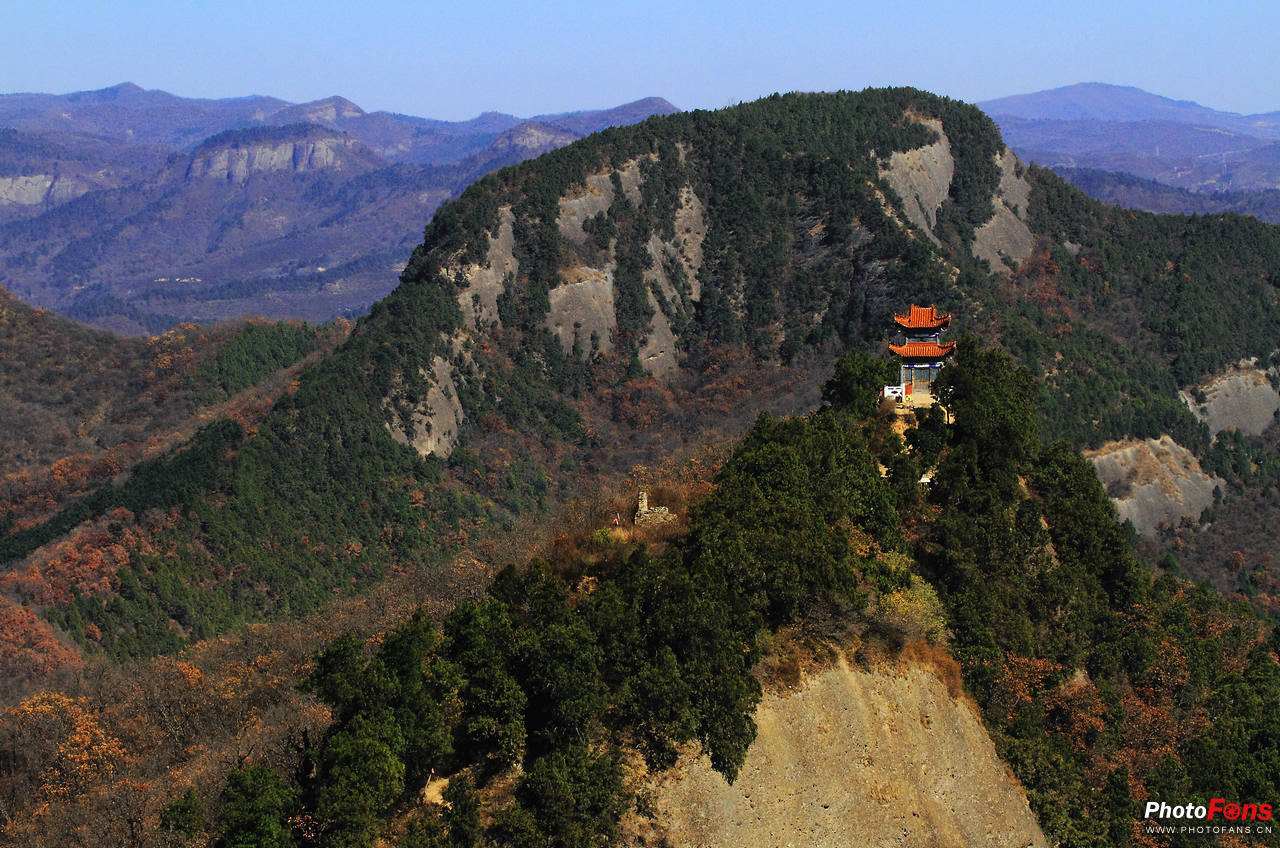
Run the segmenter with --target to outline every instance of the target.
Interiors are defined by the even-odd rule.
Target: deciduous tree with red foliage
[[[0,678],[13,683],[25,683],[49,677],[57,671],[78,669],[84,664],[78,651],[57,637],[52,627],[29,608],[20,605],[0,595]]]

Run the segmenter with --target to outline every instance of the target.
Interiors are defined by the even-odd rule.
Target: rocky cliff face
[[[203,146],[192,157],[185,173],[189,179],[216,179],[234,183],[243,183],[256,173],[303,173],[325,170],[337,171],[374,163],[356,140],[341,135],[319,134],[307,129],[296,138],[269,138],[257,139],[253,135]]]
[[[1166,434],[1157,439],[1113,441],[1086,453],[1116,506],[1120,519],[1131,521],[1140,536],[1156,537],[1162,529],[1174,527],[1185,521],[1196,522],[1203,511],[1214,503],[1215,491],[1225,486],[1224,481],[1205,472],[1194,454]],[[1258,368],[1255,361],[1244,361],[1197,386],[1178,393],[1193,415],[1208,427],[1211,436],[1232,429],[1247,435],[1259,435],[1275,422],[1280,410],[1280,397],[1269,371]]]
[[[34,216],[96,189],[110,189],[153,172],[160,164],[161,154],[153,149],[140,146],[126,150],[104,138],[79,136],[63,137],[52,134],[36,134],[3,127],[3,109],[0,105],[0,221]]]
[[[941,121],[935,118],[922,118],[917,121],[937,135],[937,140],[930,144],[910,150],[893,152],[881,167],[881,175],[900,198],[907,220],[936,244],[941,244],[934,232],[938,211],[948,196],[955,169],[950,143]]]
[[[917,121],[936,135],[935,142],[911,150],[894,152],[881,166],[880,174],[901,200],[903,212],[910,223],[936,245],[942,245],[936,232],[938,212],[949,196],[955,172],[955,162],[950,141],[940,120],[917,117]],[[994,215],[975,231],[972,252],[975,257],[987,261],[993,271],[1007,275],[1031,254],[1036,241],[1028,226],[1031,187],[1024,175],[1024,167],[1010,149],[1005,148],[995,156],[1000,175],[999,185],[992,199]]]
[[[795,845],[810,848],[844,848],[848,846],[987,846],[1007,848],[1048,845],[1020,786],[1001,760],[974,709],[954,696],[932,671],[916,667],[901,672],[856,670],[843,663],[812,678],[794,693],[766,695],[756,714],[758,733],[736,782],[729,784],[703,758],[683,763],[654,790],[659,824],[671,845],[692,848],[770,848]]]
[[[972,250],[975,257],[985,260],[996,273],[1008,274],[1030,256],[1035,246],[1035,238],[1028,227],[1031,187],[1024,175],[1024,167],[1011,150],[1007,148],[996,156],[1000,179],[996,195],[993,199],[994,215],[976,231]]]
[[[1204,472],[1195,456],[1167,435],[1157,439],[1116,441],[1085,453],[1116,506],[1120,519],[1131,521],[1139,535],[1154,537],[1161,528],[1175,526],[1184,520],[1197,521],[1201,513],[1214,502],[1214,491],[1224,482]]]
[[[442,356],[435,356],[432,361],[430,371],[421,375],[429,381],[429,388],[423,401],[407,422],[397,422],[388,425],[392,437],[398,442],[410,446],[423,456],[432,455],[447,457],[457,443],[465,416],[454,380],[454,366]]]
[[[577,136],[570,132],[549,124],[529,121],[521,124],[501,134],[490,146],[489,151],[496,156],[510,156],[515,155],[524,158],[532,157],[563,146],[576,140]]]
[[[47,206],[57,204],[81,195],[94,188],[88,182],[72,177],[63,177],[53,174],[29,174],[16,176],[0,176],[0,205],[24,207]]]
[[[650,265],[645,274],[650,308],[654,310],[652,324],[641,349],[640,359],[654,376],[669,376],[677,366],[677,350],[669,318],[659,307],[653,287],[662,295],[671,309],[679,309],[680,298],[668,270],[677,266],[683,278],[692,281],[687,296],[695,305],[699,296],[697,279],[707,227],[703,203],[689,185],[680,189],[675,216],[675,235],[668,240],[653,234],[645,245]],[[561,267],[559,284],[549,291],[549,311],[543,325],[558,339],[564,352],[569,354],[577,343],[585,351],[611,352],[617,327],[615,295],[616,245],[612,245],[593,261],[576,261]],[[496,232],[489,235],[485,263],[448,265],[444,273],[467,282],[457,299],[469,326],[480,330],[499,327],[498,300],[508,279],[513,279],[521,272],[515,244],[511,206],[500,208]],[[585,249],[591,236],[583,229],[589,220],[606,213],[615,200],[614,177],[630,203],[639,203],[642,180],[639,160],[630,160],[620,167],[592,173],[560,198],[556,226],[563,240],[576,247]]]

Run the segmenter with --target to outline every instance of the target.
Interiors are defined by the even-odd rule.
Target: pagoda
[[[922,307],[912,304],[906,314],[895,314],[894,319],[902,338],[901,342],[890,343],[889,348],[900,359],[900,381],[898,386],[885,386],[884,395],[902,400],[928,404],[932,399],[931,388],[947,358],[955,349],[955,341],[942,342],[941,335],[951,322],[951,315],[938,312],[935,306]]]

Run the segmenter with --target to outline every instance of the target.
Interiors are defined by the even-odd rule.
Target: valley
[[[1090,82],[983,102],[978,105],[998,122],[1008,142],[1026,158],[1047,166],[1081,167],[1123,172],[1182,188],[1203,191],[1254,190],[1278,187],[1273,161],[1280,136],[1280,113],[1247,115],[1218,111],[1193,102],[1167,98],[1131,87]]]
[[[0,284],[27,300],[99,326],[131,334],[157,333],[184,321],[210,322],[253,315],[321,322],[340,315],[355,316],[393,288],[405,258],[438,205],[484,174],[613,125],[675,110],[666,100],[651,98],[611,109],[520,118],[493,112],[455,123],[382,112],[368,113],[339,96],[301,105],[262,97],[210,101],[189,99],[126,84],[103,90],[62,95],[0,95],[0,213]]]
[[[1275,223],[1280,219],[1280,113],[1245,115],[1215,110],[1190,101],[1176,100],[1130,87],[1091,82],[998,99],[978,104],[999,123],[1005,139],[1023,160],[1049,167],[1098,200],[1153,212],[1188,214],[1240,213]]]

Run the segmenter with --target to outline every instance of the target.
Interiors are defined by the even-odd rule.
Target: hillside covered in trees
[[[375,582],[394,562],[445,553],[461,528],[501,525],[568,483],[568,469],[601,462],[604,429],[647,422],[657,429],[689,415],[700,387],[724,378],[726,363],[764,362],[799,371],[836,349],[881,345],[892,311],[908,301],[937,302],[957,313],[962,327],[1006,348],[1037,376],[1046,433],[1080,447],[1119,437],[1169,434],[1197,451],[1207,450],[1207,435],[1175,393],[1243,356],[1268,361],[1280,321],[1277,289],[1280,237],[1276,228],[1238,217],[1159,217],[1104,207],[1039,168],[1007,174],[999,135],[990,120],[973,107],[907,88],[852,93],[779,96],[727,110],[671,115],[606,132],[482,180],[435,215],[397,290],[376,306],[339,350],[310,367],[260,424],[213,423],[163,465],[167,494],[151,492],[144,472],[39,523],[13,527],[0,544],[14,574],[45,558],[37,549],[123,505],[138,523],[149,509],[173,513],[155,529],[160,558],[135,550],[110,567],[102,588],[41,609],[83,647],[123,656],[169,649],[244,621],[308,611],[335,592]],[[955,165],[924,225],[890,186],[893,157],[943,143]],[[996,207],[1009,207],[1018,179],[1027,180],[1024,218],[1038,241],[1016,268],[994,268],[971,252]],[[415,453],[397,440],[439,446]],[[525,447],[509,454],[517,431]]]
[[[243,761],[215,783],[174,784],[150,815],[155,838],[226,845],[432,846],[632,844],[636,817],[645,818],[648,781],[700,751],[730,781],[738,775],[757,732],[753,715],[771,671],[797,661],[821,664],[847,649],[863,664],[915,643],[954,653],[1000,753],[1020,780],[1047,836],[1061,846],[1144,845],[1137,805],[1148,797],[1274,798],[1280,672],[1274,630],[1247,609],[1141,563],[1087,461],[1061,444],[1047,445],[1038,436],[1034,381],[1005,354],[968,342],[938,388],[958,422],[948,427],[928,415],[904,442],[872,401],[878,375],[863,354],[848,354],[824,392],[825,406],[805,418],[761,418],[689,507],[682,531],[664,538],[580,527],[580,534],[562,534],[539,558],[503,569],[482,596],[461,601],[437,624],[421,609],[374,639],[352,632],[330,641],[305,665],[304,702],[320,710],[288,719],[315,731]],[[108,723],[41,693],[7,713],[0,730],[17,742],[46,727],[57,742],[59,710],[79,716],[79,773],[39,770],[58,754],[33,747],[3,787],[10,797],[43,797],[79,780],[75,806],[48,808],[27,824],[67,839],[115,791],[112,769],[135,768],[119,745],[123,714]],[[220,660],[208,653],[173,669],[175,697],[195,698]],[[921,466],[937,468],[932,487],[917,483]],[[416,801],[430,784],[447,805]]]
[[[9,681],[18,683],[80,662],[31,609],[49,613],[78,593],[106,589],[129,558],[121,539],[141,540],[131,509],[141,512],[164,501],[179,483],[168,476],[184,464],[165,458],[213,420],[222,428],[254,427],[278,396],[287,392],[303,365],[332,350],[349,329],[344,323],[315,328],[304,324],[249,321],[204,328],[188,324],[146,339],[116,337],[26,305],[0,290],[0,402],[7,413],[0,431],[0,542],[8,567],[3,572],[4,666]],[[27,550],[57,540],[34,558],[18,565],[7,553],[13,545]],[[134,496],[115,497],[116,483],[127,478]],[[127,515],[128,531],[119,521]]]
[[[938,303],[996,354],[969,347],[947,390],[959,424],[903,449],[837,381],[824,410],[807,419],[760,421],[720,472],[715,494],[695,507],[687,536],[658,551],[604,549],[586,565],[570,557],[504,573],[486,598],[458,606],[440,633],[422,616],[372,645],[346,638],[283,677],[309,675],[308,738],[266,771],[248,763],[220,790],[166,809],[167,823],[232,844],[368,845],[388,814],[432,775],[465,769],[480,785],[522,763],[510,802],[479,818],[504,843],[577,845],[609,834],[629,802],[619,779],[619,739],[657,770],[694,742],[731,776],[750,742],[762,638],[814,615],[856,622],[872,600],[915,588],[950,641],[1003,755],[1023,782],[1046,830],[1067,845],[1124,844],[1129,801],[1154,791],[1180,797],[1224,787],[1252,797],[1273,794],[1274,641],[1270,628],[1213,594],[1156,574],[1138,559],[1079,449],[1119,437],[1169,434],[1210,461],[1210,438],[1176,393],[1246,356],[1268,364],[1280,329],[1280,229],[1239,217],[1164,217],[1101,206],[1049,172],[1015,163],[990,120],[973,107],[910,89],[775,97],[725,110],[677,114],[607,131],[480,181],[436,214],[395,289],[330,354],[314,355],[261,415],[214,417],[177,449],[159,453],[42,516],[7,527],[0,548],[10,603],[46,626],[53,666],[132,661],[183,650],[258,622],[295,620],[412,574],[418,588],[448,591],[451,555],[672,450],[743,432],[758,411],[806,411],[836,354],[880,349],[893,311],[910,302]],[[313,348],[312,330],[249,328],[191,373],[200,398],[226,398],[261,378],[245,372],[261,361],[292,362]],[[441,844],[440,828],[475,832],[465,780],[450,787],[460,823],[422,821],[417,845]],[[10,796],[31,798],[34,762],[21,761]],[[940,460],[927,500],[914,481]],[[1230,729],[1201,723],[1208,713],[1231,715]],[[1251,752],[1229,769],[1223,750]],[[0,656],[29,656],[25,643]]]

